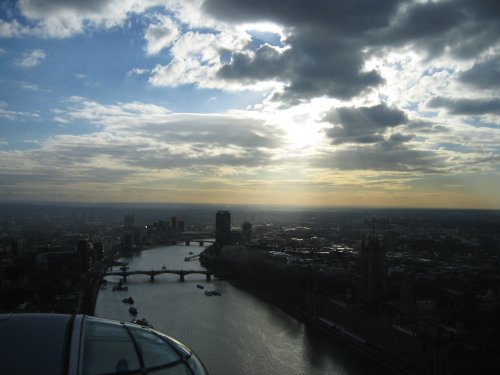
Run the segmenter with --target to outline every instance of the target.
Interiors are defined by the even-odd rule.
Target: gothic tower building
[[[372,232],[367,245],[363,239],[360,255],[360,271],[361,275],[360,294],[360,300],[365,303],[371,304],[381,302],[385,294],[386,286],[386,268],[385,251],[378,238]]]

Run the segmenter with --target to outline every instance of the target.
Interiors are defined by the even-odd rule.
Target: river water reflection
[[[208,283],[203,275],[187,275],[184,282],[180,282],[177,275],[164,274],[155,277],[155,282],[151,283],[147,275],[135,275],[127,278],[128,292],[113,292],[111,285],[118,281],[117,277],[106,277],[110,282],[107,288],[98,293],[95,315],[100,317],[128,321],[133,318],[128,311],[129,306],[121,301],[124,297],[132,296],[138,311],[137,318],[146,318],[155,328],[183,341],[195,351],[205,364],[210,374],[353,374],[384,374],[382,369],[363,358],[360,354],[312,328],[306,326],[276,307],[267,303],[252,295],[233,286],[228,281],[215,279]],[[196,261],[185,262],[183,258],[191,252],[196,253],[201,252],[204,248],[194,245],[160,247],[143,251],[123,260],[129,262],[130,270],[158,270],[164,265],[169,269],[205,269]],[[222,296],[206,296],[197,284],[205,286],[205,290],[220,289]]]

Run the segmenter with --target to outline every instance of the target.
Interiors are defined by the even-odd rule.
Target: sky
[[[320,206],[346,206],[470,208],[500,209],[500,2],[496,0],[251,0],[4,0],[0,2],[0,201],[190,203]]]

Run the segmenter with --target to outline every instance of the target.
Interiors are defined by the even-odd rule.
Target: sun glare
[[[246,23],[241,25],[240,27],[242,30],[249,31],[270,32],[281,35],[284,35],[283,28],[283,27],[277,24],[270,22],[256,22],[254,23]]]
[[[278,110],[272,113],[268,114],[268,121],[279,125],[284,131],[289,153],[298,154],[305,156],[312,154],[325,140],[322,130],[325,124],[321,124],[315,116],[316,112],[311,109],[311,104],[308,105],[298,106],[284,110]]]

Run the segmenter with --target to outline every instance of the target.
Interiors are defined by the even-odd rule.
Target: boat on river
[[[142,319],[132,319],[131,322],[135,324],[142,325],[140,326],[151,328],[155,328],[144,318],[140,318]]]
[[[130,304],[134,304],[135,301],[134,301],[132,297],[127,297],[129,298],[125,298],[121,301],[124,303]]]
[[[120,279],[117,285],[113,286],[112,291],[128,291],[128,287],[123,285],[125,284],[124,283],[122,279]]]
[[[199,284],[197,284],[196,287],[200,289],[204,289],[204,286]]]
[[[132,307],[129,308],[129,313],[133,315],[137,315],[138,311],[137,312],[137,308],[132,306]]]
[[[116,286],[113,286],[112,290],[115,291],[128,291],[128,287],[126,286],[120,285],[122,286],[118,285],[114,285]]]
[[[216,289],[215,290],[209,291],[205,291],[205,295],[210,296],[221,296],[222,292],[220,290]]]

